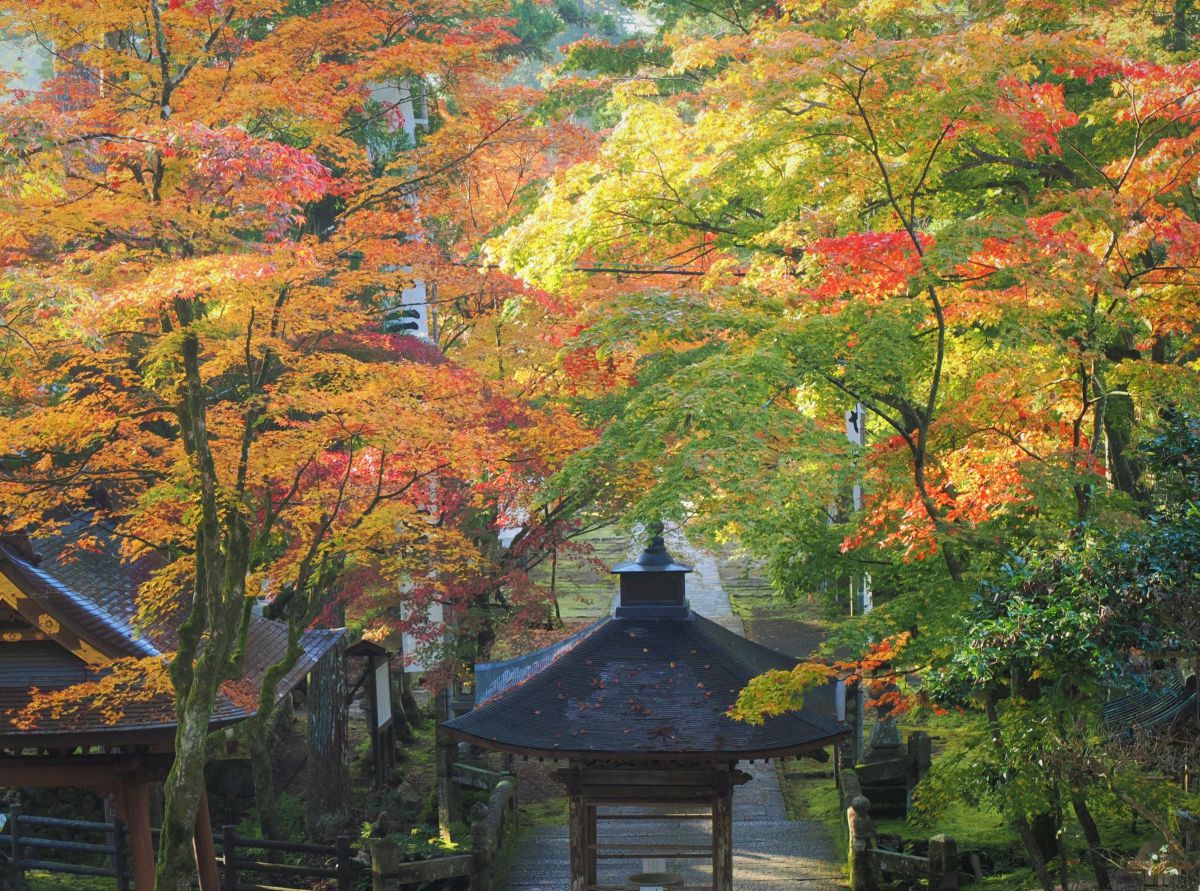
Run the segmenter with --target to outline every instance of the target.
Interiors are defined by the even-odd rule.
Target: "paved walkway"
[[[755,777],[734,791],[734,874],[736,891],[831,891],[842,886],[842,874],[833,843],[824,826],[814,821],[789,821],[774,764],[768,762],[742,763],[738,766]],[[505,881],[505,891],[567,891],[569,887],[568,829],[564,826],[541,826],[525,831]],[[709,553],[695,549],[678,534],[667,533],[667,545],[676,558],[695,567],[687,579],[687,596],[695,612],[744,634],[741,620],[732,611],[730,600],[721,583],[717,560]],[[641,840],[650,834],[673,841],[708,845],[712,827],[705,821],[663,821],[643,821],[639,826]],[[671,870],[684,872],[690,888],[711,887],[711,868],[686,870],[676,863]],[[637,860],[616,867],[626,873],[637,872]],[[622,875],[598,877],[603,884],[618,883]],[[606,840],[618,840],[620,835],[606,835]]]

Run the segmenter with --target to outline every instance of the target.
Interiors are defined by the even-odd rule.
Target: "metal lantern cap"
[[[618,565],[611,570],[612,574],[655,572],[666,572],[689,573],[693,571],[693,566],[677,563],[667,550],[663,536],[663,523],[655,523],[650,529],[652,536],[651,541],[635,561]]]

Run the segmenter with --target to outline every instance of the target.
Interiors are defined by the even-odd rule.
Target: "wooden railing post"
[[[10,877],[13,881],[14,887],[19,888],[24,887],[24,872],[21,860],[21,848],[19,843],[20,833],[19,825],[21,820],[22,808],[18,805],[12,805],[9,810],[8,823],[11,840],[10,863]]]
[[[473,834],[471,891],[491,891],[492,886],[491,875],[492,856],[493,852],[488,829],[490,808],[482,802],[478,802],[472,806],[470,812]]]
[[[128,891],[129,883],[126,876],[129,866],[126,853],[127,835],[123,821],[114,817],[112,824],[111,834],[114,853],[112,857],[113,870],[115,874],[117,891]]]
[[[352,883],[353,853],[349,837],[340,834],[336,840],[337,873],[338,891],[351,891]]]
[[[870,802],[866,797],[859,795],[851,799],[847,808],[847,816],[849,832],[849,855],[852,891],[879,891],[881,884],[881,878],[874,855],[874,832],[873,823],[870,817]]]
[[[929,891],[939,891],[939,889],[957,889],[959,882],[959,861],[956,841],[942,833],[931,837],[929,841],[928,862]]]
[[[222,832],[222,845],[224,862],[223,869],[223,891],[237,891],[238,879],[236,840],[236,826],[225,825]]]
[[[399,887],[395,879],[395,873],[399,866],[400,860],[399,848],[393,841],[379,840],[374,843],[371,850],[371,861],[372,891],[396,891]]]

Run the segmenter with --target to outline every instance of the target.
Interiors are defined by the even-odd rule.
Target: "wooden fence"
[[[239,837],[234,826],[224,826],[221,837],[221,854],[218,858],[222,879],[222,891],[306,891],[317,880],[336,879],[338,891],[351,891],[356,864],[349,837],[339,836],[335,845],[328,845]],[[302,855],[311,862],[305,864],[284,863],[270,858],[279,854]],[[303,887],[288,888],[280,882],[296,880],[309,880]],[[257,880],[262,876],[270,877],[270,883]]]
[[[454,765],[454,783],[492,790],[488,801],[472,807],[473,848],[470,854],[403,863],[395,843],[377,842],[372,852],[372,876],[374,891],[389,891],[421,883],[456,880],[474,891],[491,891],[492,866],[504,843],[517,827],[516,779],[510,775],[466,765]],[[11,876],[15,887],[22,887],[24,870],[113,878],[119,891],[132,889],[127,835],[122,824],[25,815],[14,805],[8,819]],[[222,891],[305,891],[318,881],[334,880],[339,891],[351,891],[357,871],[362,867],[347,837],[339,837],[334,845],[239,837],[234,826],[225,826],[218,838],[220,852],[217,857]],[[45,850],[74,856],[91,855],[94,862],[108,860],[104,866],[75,863],[39,855]],[[36,834],[39,829],[66,830],[92,840],[61,840]],[[280,855],[287,855],[289,860],[304,859],[305,863],[283,862]]]
[[[487,803],[478,802],[471,809],[473,842],[471,854],[436,858],[422,861],[403,862],[397,844],[386,840],[378,841],[372,849],[372,891],[398,891],[406,886],[437,881],[451,881],[475,891],[492,891],[492,866],[506,839],[517,828],[517,800],[515,779],[504,775],[495,784]]]
[[[123,824],[27,815],[18,805],[9,810],[6,828],[9,836],[9,877],[15,887],[22,887],[25,870],[41,870],[46,872],[115,879],[118,891],[125,891],[132,887],[132,876],[129,867],[128,837]],[[90,855],[93,861],[107,861],[107,865],[101,866],[55,859],[64,855]],[[63,839],[44,837],[45,830],[66,830],[92,840]]]
[[[13,806],[8,815],[9,878],[14,887],[23,887],[25,870],[115,879],[117,891],[133,889],[127,834],[123,824],[26,815],[19,806]],[[334,879],[339,891],[351,891],[355,871],[364,867],[355,860],[355,851],[346,837],[339,837],[335,846],[240,837],[233,826],[226,826],[220,836],[221,852],[217,857],[222,891],[308,891],[316,881]],[[69,840],[45,837],[46,830],[69,831],[77,837]],[[279,854],[304,857],[306,863],[279,862]],[[91,859],[94,863],[72,862],[61,859],[63,855],[74,855],[77,860]],[[301,880],[292,887],[282,884],[289,880]]]

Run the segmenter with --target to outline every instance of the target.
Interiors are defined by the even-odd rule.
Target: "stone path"
[[[754,779],[734,790],[734,871],[736,891],[834,891],[842,886],[842,874],[833,842],[824,826],[814,821],[789,821],[774,764],[762,761],[751,764],[741,763],[738,767],[752,774]],[[569,891],[568,831],[566,826],[538,826],[524,833],[504,882],[504,891]],[[687,581],[687,596],[694,611],[744,635],[742,621],[735,615],[721,581],[717,560],[709,553],[695,549],[678,534],[667,533],[668,549],[682,562],[695,566]],[[644,821],[639,827],[642,838],[649,833],[676,841],[706,844],[712,827],[703,821]],[[711,866],[706,875],[697,868],[686,870],[675,864],[672,870],[685,872],[689,887],[707,887],[711,880]],[[617,883],[622,876],[600,875],[601,883]],[[628,873],[637,871],[627,863],[621,869]],[[606,840],[619,840],[620,834],[606,835]]]

